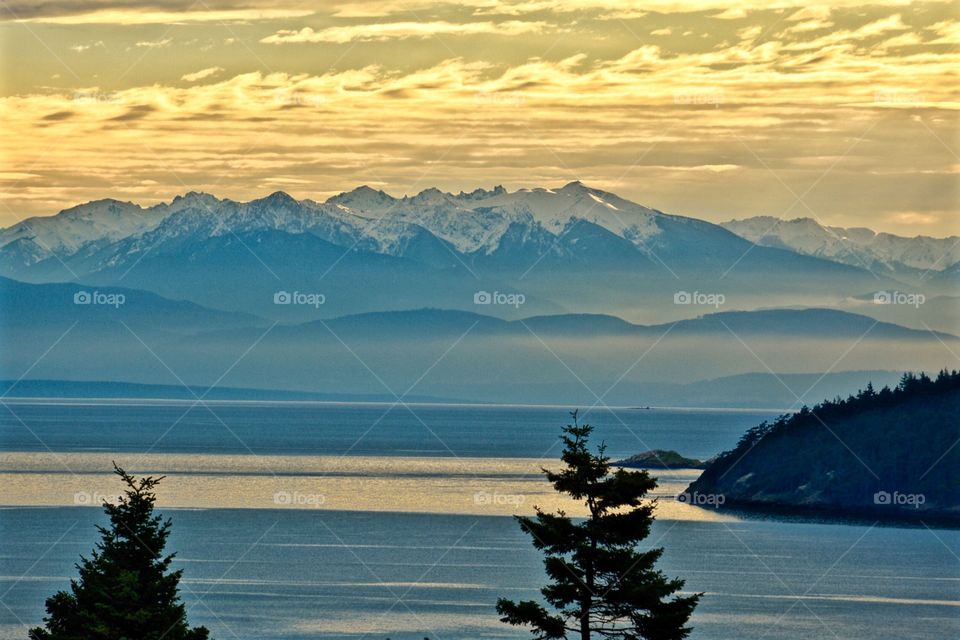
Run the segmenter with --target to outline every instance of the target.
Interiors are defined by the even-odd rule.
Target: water
[[[28,403],[5,400],[11,406],[0,411],[0,445],[7,451],[132,451],[141,452],[336,455],[401,455],[481,457],[539,457],[549,453],[555,458],[560,428],[569,421],[568,409],[557,407],[529,407],[290,403],[251,403],[211,402],[196,406],[188,402],[94,402]],[[709,411],[689,409],[596,409],[582,412],[581,420],[596,427],[595,439],[608,442],[610,456],[620,457],[655,448],[675,449],[688,456],[706,458],[732,446],[746,429],[776,414],[770,411]]]
[[[176,526],[170,545],[179,550],[178,566],[185,570],[184,594],[193,621],[208,626],[217,638],[271,639],[334,638],[523,638],[529,635],[498,623],[493,606],[498,597],[532,598],[542,578],[539,559],[510,518],[419,514],[236,510],[171,511]],[[694,638],[950,638],[958,635],[958,584],[956,552],[960,544],[957,531],[751,521],[719,524],[690,521],[659,521],[650,539],[666,546],[663,570],[686,578],[688,590],[708,593],[696,613]],[[2,511],[4,551],[0,564],[6,608],[2,614],[4,637],[23,636],[14,615],[27,622],[40,620],[42,599],[64,586],[78,554],[88,552],[98,511],[88,508],[34,508]]]
[[[66,585],[78,555],[90,552],[101,510],[74,506],[76,494],[108,492],[116,486],[104,469],[114,457],[137,468],[171,472],[161,499],[175,523],[170,547],[178,551],[177,567],[185,570],[183,593],[193,624],[205,624],[217,639],[392,638],[396,640],[492,638],[529,638],[528,632],[499,624],[493,607],[498,597],[534,598],[543,579],[539,556],[509,516],[551,499],[536,469],[556,457],[553,440],[565,417],[562,409],[499,407],[413,407],[416,416],[400,407],[364,406],[213,405],[214,414],[196,407],[169,429],[190,405],[16,405],[0,422],[0,504],[15,505],[0,509],[0,638],[20,638],[42,619],[44,598]],[[663,502],[649,544],[665,546],[662,570],[687,579],[686,590],[707,593],[695,616],[693,639],[960,638],[960,532],[952,530],[735,518],[672,502],[668,497],[696,476],[696,471],[661,472]],[[743,430],[770,415],[738,412],[617,410],[587,415],[616,458],[650,447],[677,449],[687,455],[707,457],[734,443]],[[322,504],[276,504],[275,492],[308,495],[324,491]],[[502,503],[475,500],[477,490],[522,500]]]

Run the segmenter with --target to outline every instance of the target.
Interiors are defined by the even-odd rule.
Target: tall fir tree
[[[71,580],[70,591],[61,591],[46,600],[45,628],[33,628],[29,633],[30,640],[207,640],[209,633],[205,627],[188,627],[185,608],[178,595],[182,570],[169,571],[174,554],[163,555],[172,522],[155,514],[155,487],[163,478],[146,477],[137,479],[115,465],[115,472],[125,485],[124,494],[116,504],[104,503],[104,509],[110,520],[109,527],[97,526],[102,537],[89,558],[82,557],[78,565],[79,579]]]
[[[581,520],[568,517],[565,512],[547,513],[537,508],[535,518],[517,516],[521,529],[531,536],[533,545],[545,555],[544,564],[550,583],[541,589],[542,598],[555,610],[551,612],[536,601],[498,600],[497,609],[506,624],[530,626],[534,637],[540,640],[603,638],[625,640],[677,640],[687,637],[691,631],[687,623],[702,594],[678,595],[685,582],[679,579],[670,579],[653,567],[663,553],[662,547],[640,551],[637,544],[648,536],[654,517],[655,502],[645,497],[658,484],[646,471],[611,470],[603,443],[594,455],[587,446],[593,427],[578,424],[577,413],[572,412],[573,424],[565,427],[561,437],[564,447],[561,459],[565,466],[558,472],[543,471],[557,491],[585,503],[590,515]]]

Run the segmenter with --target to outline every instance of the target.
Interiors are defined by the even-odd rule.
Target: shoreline
[[[569,411],[573,405],[536,403],[505,403],[474,401],[427,401],[349,400],[269,399],[233,399],[138,397],[111,396],[105,397],[71,396],[5,396],[4,401],[10,404],[72,406],[120,406],[131,405],[150,406],[206,404],[210,405],[289,406],[396,406],[489,408],[536,409],[554,409]],[[633,405],[604,405],[593,409],[637,412],[652,411],[695,412],[704,411],[738,413],[756,413],[761,412],[782,413],[791,412],[790,408],[763,407],[658,406],[640,407]]]
[[[960,529],[960,514],[955,514],[930,511],[926,512],[920,511],[915,515],[902,511],[896,511],[885,513],[879,509],[853,509],[841,511],[832,507],[794,505],[779,503],[766,504],[732,500],[727,500],[723,507],[719,507],[715,511],[757,520],[759,515],[779,522],[813,522],[854,525],[867,524],[891,526],[907,526],[911,528],[924,528],[935,524],[937,528],[952,529]]]

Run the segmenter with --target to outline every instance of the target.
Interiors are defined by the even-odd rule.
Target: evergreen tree
[[[545,555],[544,566],[551,583],[541,589],[544,600],[556,611],[552,613],[536,601],[515,602],[501,598],[496,606],[503,622],[513,625],[527,625],[538,640],[597,637],[626,640],[671,640],[686,638],[692,629],[686,625],[702,594],[684,596],[676,595],[684,586],[684,580],[670,579],[653,567],[664,551],[661,547],[642,551],[636,545],[650,533],[655,502],[644,498],[658,483],[645,471],[612,470],[603,443],[594,455],[587,446],[592,427],[577,424],[577,412],[572,412],[573,424],[564,428],[562,438],[564,448],[561,459],[566,465],[558,474],[543,470],[556,490],[586,504],[590,515],[579,522],[562,512],[546,513],[537,508],[535,518],[517,517],[521,529],[531,536],[533,545]]]
[[[82,557],[78,565],[79,579],[71,580],[70,591],[61,591],[46,600],[46,628],[34,628],[28,633],[31,640],[207,640],[209,631],[203,627],[188,628],[185,608],[177,593],[182,571],[168,571],[175,554],[162,555],[172,522],[154,513],[155,487],[163,478],[148,477],[136,479],[114,464],[114,470],[126,486],[124,494],[117,504],[103,504],[111,524],[107,527],[97,526],[102,537],[89,558]]]

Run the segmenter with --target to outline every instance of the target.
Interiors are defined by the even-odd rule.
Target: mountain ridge
[[[785,248],[812,256],[822,257],[857,266],[903,276],[924,277],[927,271],[941,272],[960,262],[960,236],[955,235],[941,238],[920,235],[908,237],[861,227],[848,228],[825,225],[812,218],[777,219],[771,216],[756,216],[749,218],[728,220],[720,225],[755,243],[763,246]]]
[[[602,210],[616,211],[624,215],[642,214],[697,219],[664,212],[636,204],[613,193],[590,187],[576,180],[558,189],[540,187],[519,189],[511,193],[499,185],[489,190],[481,188],[455,194],[430,187],[415,194],[397,197],[365,185],[331,196],[321,203],[308,198],[298,200],[282,190],[245,202],[236,201],[200,191],[192,191],[175,195],[170,202],[162,202],[146,207],[131,201],[124,201],[109,197],[78,204],[49,216],[34,216],[0,229],[0,247],[35,231],[49,231],[50,224],[68,222],[95,223],[108,214],[128,213],[142,217],[141,225],[90,227],[87,234],[101,232],[116,240],[148,229],[159,215],[159,222],[169,215],[185,209],[207,208],[211,214],[216,206],[250,207],[255,205],[286,206],[305,206],[315,209],[328,205],[356,213],[382,213],[388,208],[445,204],[460,205],[462,212],[475,211],[479,202],[488,207],[501,207],[510,202],[524,201],[522,210],[540,215],[540,220],[560,229],[569,219],[566,209],[537,209],[537,201],[551,200],[551,196],[564,195],[587,199]],[[846,244],[867,247],[872,243],[895,243],[907,241],[932,242],[951,247],[955,254],[941,261],[923,255],[899,256],[902,264],[912,268],[942,270],[960,262],[960,247],[955,247],[960,236],[938,238],[921,235],[907,237],[862,227],[848,228],[824,225],[810,218],[780,219],[769,216],[755,216],[750,218],[733,219],[717,224],[752,242],[769,246],[776,238],[786,247],[805,253],[852,262],[853,258],[844,255],[838,245]],[[803,247],[802,241],[823,243],[825,237],[834,240],[833,246]],[[59,238],[60,242],[43,242],[50,249],[76,246]],[[789,232],[797,229],[814,233],[804,238],[792,233],[793,241],[784,241]],[[888,259],[898,259],[898,246],[886,246]],[[618,221],[613,227],[624,226]]]
[[[908,291],[907,284],[857,266],[784,248],[760,246],[719,225],[642,206],[609,192],[573,182],[556,189],[538,188],[509,191],[500,186],[453,194],[430,188],[399,198],[365,185],[320,201],[298,200],[281,190],[244,203],[193,190],[150,208],[108,199],[78,206],[50,218],[26,220],[0,232],[0,275],[26,282],[84,282],[98,286],[126,286],[229,311],[246,312],[283,322],[306,321],[317,314],[296,305],[273,305],[273,295],[280,291],[313,291],[324,295],[330,310],[325,316],[430,306],[474,310],[474,295],[484,291],[523,294],[523,316],[564,313],[609,313],[646,325],[710,309],[677,308],[676,294],[696,291],[721,294],[735,310],[767,306],[828,306],[881,290]],[[931,295],[956,291],[957,277],[949,270],[928,277]],[[494,304],[483,311],[505,318],[519,318],[522,310]],[[916,324],[940,321],[920,308]],[[882,316],[878,307],[867,312]]]

